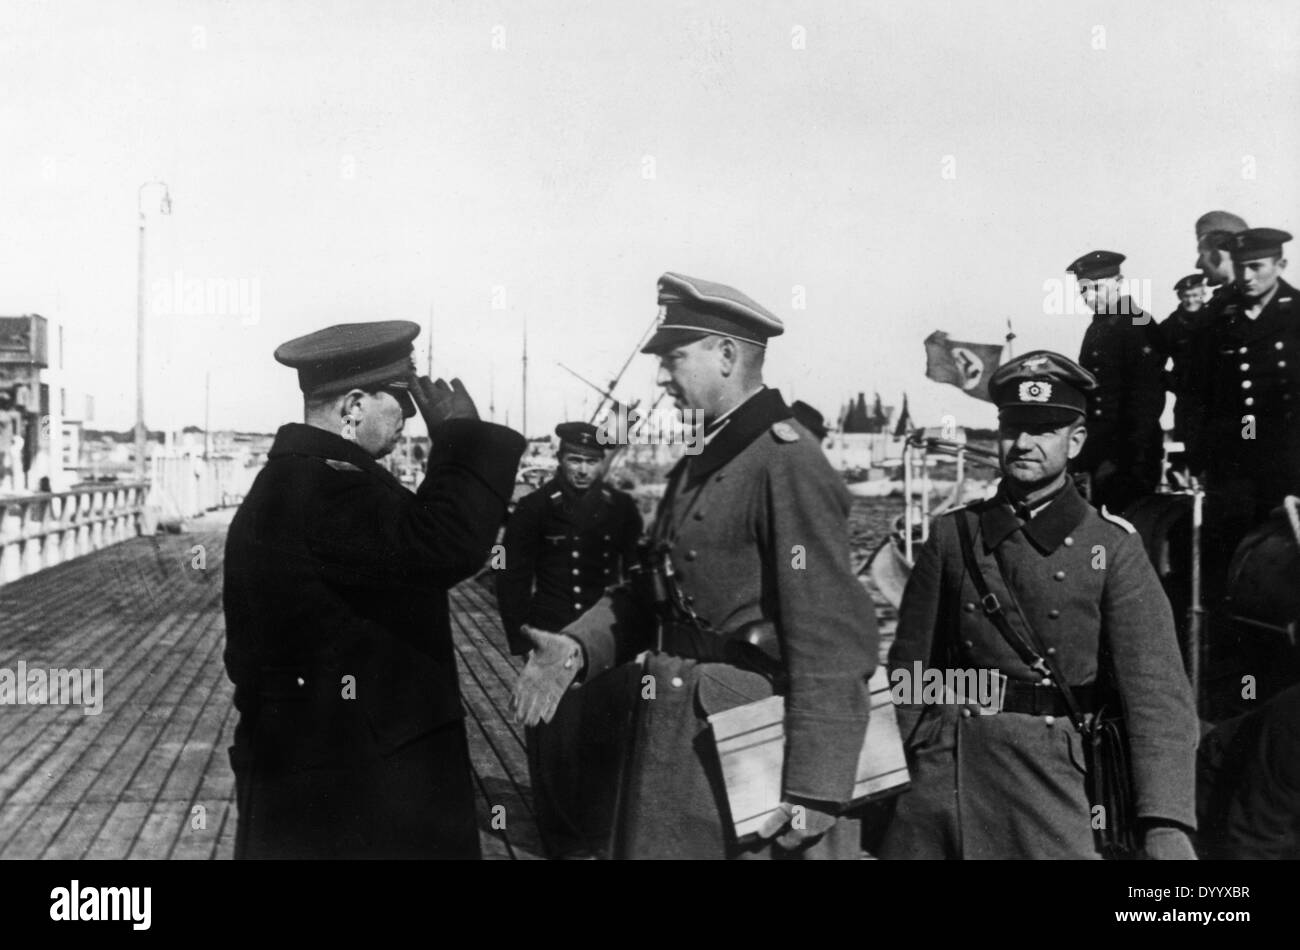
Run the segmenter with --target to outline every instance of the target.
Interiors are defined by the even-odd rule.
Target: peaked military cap
[[[1177,281],[1173,288],[1175,292],[1181,293],[1205,284],[1206,279],[1203,273],[1197,273],[1188,275]]]
[[[412,340],[421,332],[419,325],[408,320],[335,325],[294,339],[279,346],[273,355],[277,361],[298,371],[299,386],[306,397],[320,397],[345,393],[354,388],[369,391],[381,388],[393,390],[407,415],[414,415],[415,407],[408,393],[410,376],[414,372]]]
[[[1248,226],[1245,220],[1236,215],[1226,211],[1210,211],[1198,218],[1195,227],[1196,235],[1198,242],[1212,235],[1223,234],[1233,234],[1246,230]]]
[[[1102,250],[1094,250],[1080,257],[1067,266],[1066,272],[1073,274],[1080,280],[1094,280],[1117,276],[1120,272],[1120,264],[1126,259],[1125,255],[1114,252]]]
[[[999,419],[1004,422],[1043,423],[1063,425],[1087,414],[1087,395],[1098,386],[1095,376],[1074,361],[1058,353],[1044,350],[1036,350],[1015,358],[999,367],[990,378],[990,391],[999,410]]]
[[[1292,239],[1292,235],[1283,230],[1271,228],[1255,228],[1236,233],[1228,247],[1232,258],[1235,262],[1248,261],[1273,256],[1282,256],[1282,245]]]
[[[797,400],[790,407],[793,417],[820,441],[825,440],[829,432],[825,424],[823,414],[803,401]]]
[[[598,452],[603,454],[605,447],[597,438],[597,427],[589,423],[576,422],[563,422],[556,426],[555,433],[561,441],[561,450],[566,445]]]
[[[658,302],[663,308],[663,316],[652,338],[642,349],[642,353],[656,354],[710,335],[721,335],[764,346],[769,338],[780,335],[784,331],[782,320],[741,292],[726,285],[668,272],[660,277],[658,287]]]

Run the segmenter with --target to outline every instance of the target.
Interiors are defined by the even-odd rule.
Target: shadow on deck
[[[0,587],[0,669],[102,668],[105,698],[100,715],[85,715],[80,706],[0,705],[0,858],[231,858],[236,824],[234,781],[227,756],[237,718],[222,661],[224,622],[221,609],[222,558],[227,517],[197,521],[188,534],[137,538]],[[522,731],[508,717],[509,690],[520,662],[509,656],[492,597],[471,580],[451,592],[452,621],[478,798],[478,814],[484,857],[491,859],[531,859],[541,854],[531,806]]]

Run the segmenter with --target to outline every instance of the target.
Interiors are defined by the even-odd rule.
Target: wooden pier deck
[[[85,715],[80,706],[0,705],[0,859],[29,858],[230,859],[235,828],[234,780],[227,756],[237,718],[222,661],[221,565],[227,516],[196,521],[188,534],[137,538],[0,587],[0,669],[102,668],[105,694],[100,715]],[[485,858],[529,859],[541,856],[532,814],[522,730],[508,718],[509,690],[519,664],[509,655],[491,597],[472,580],[451,592],[453,625],[479,802],[480,834]],[[505,805],[506,829],[492,828],[493,806]]]
[[[101,668],[105,679],[102,713],[86,716],[80,706],[0,705],[0,859],[66,858],[223,859],[232,857],[236,818],[234,782],[227,755],[237,717],[222,660],[224,621],[221,609],[222,556],[228,512],[195,522],[187,534],[136,538],[0,587],[0,669]],[[522,731],[508,715],[509,693],[520,663],[508,653],[492,596],[471,580],[451,592],[452,617],[478,801],[480,838],[488,859],[537,859],[542,851],[532,812]],[[893,613],[879,601],[883,631],[892,635]],[[506,828],[493,828],[494,806],[504,806]]]

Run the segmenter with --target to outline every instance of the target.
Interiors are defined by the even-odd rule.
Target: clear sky
[[[1087,315],[1045,313],[1045,288],[1075,256],[1099,247],[1127,253],[1127,276],[1150,282],[1152,306],[1161,318],[1176,304],[1170,285],[1193,268],[1195,217],[1217,207],[1300,234],[1300,4],[1282,0],[1098,2],[472,2],[59,2],[6,0],[0,21],[0,314],[39,312],[66,324],[68,374],[96,399],[96,425],[126,428],[134,418],[137,186],[154,178],[170,184],[173,215],[157,216],[158,192],[148,192],[151,319],[147,421],[154,427],[202,423],[204,374],[212,373],[213,426],[269,430],[302,414],[294,377],[270,357],[280,341],[338,321],[434,318],[434,374],[460,374],[486,413],[492,379],[498,419],[519,423],[519,341],[528,319],[531,435],[582,409],[586,391],[555,362],[600,379],[615,371],[656,313],[656,277],[666,269],[733,284],[783,317],[788,331],[770,347],[768,380],[832,416],[850,392],[880,390],[888,403],[907,390],[916,420],[989,424],[992,408],[924,378],[923,337],[936,328],[968,341],[999,341],[1012,318],[1020,350],[1043,345],[1076,355]],[[638,356],[620,393],[649,395],[655,365]],[[243,290],[235,301],[191,297],[219,285]],[[416,343],[422,369],[427,330]]]

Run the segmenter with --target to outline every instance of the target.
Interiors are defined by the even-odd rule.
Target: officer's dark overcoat
[[[699,616],[722,634],[765,619],[775,624],[790,685],[786,700],[786,759],[783,781],[785,796],[828,802],[849,800],[869,712],[868,679],[876,663],[877,631],[873,604],[852,572],[848,540],[850,496],[813,437],[793,419],[777,390],[763,390],[737,409],[698,456],[686,456],[672,472],[651,535],[668,544],[683,593]],[[722,858],[738,854],[724,818],[722,790],[706,715],[771,695],[773,686],[763,676],[724,662],[704,662],[683,652],[655,649],[651,607],[626,589],[616,589],[565,630],[584,645],[590,679],[648,649],[640,676],[647,677],[636,712],[635,748],[626,778],[619,825],[622,857]],[[822,842],[816,853],[857,856],[856,823],[842,822]]]
[[[1129,729],[1139,817],[1195,826],[1194,777],[1198,729],[1191,691],[1178,650],[1170,607],[1138,535],[1124,521],[1091,509],[1071,484],[1022,529],[1010,506],[998,497],[937,518],[907,583],[889,661],[891,677],[914,668],[995,669],[1022,683],[1039,682],[984,614],[962,558],[955,519],[969,519],[978,561],[989,585],[1019,630],[1027,617],[1042,650],[1050,649],[1071,686],[1094,683],[1101,669],[1111,672]],[[1067,719],[1013,712],[984,716],[957,705],[917,704],[899,707],[899,720],[912,768],[912,788],[901,798],[881,856],[892,858],[1095,858],[1085,780],[1082,739]],[[994,549],[999,547],[1016,593],[1010,594],[997,569]],[[1103,647],[1112,660],[1100,663]]]
[[[226,664],[240,718],[231,754],[238,785],[237,857],[478,857],[478,837],[446,591],[481,567],[503,519],[524,441],[516,432],[487,423],[455,419],[436,428],[425,480],[413,494],[354,443],[305,423],[284,425],[228,532],[225,565]]]

